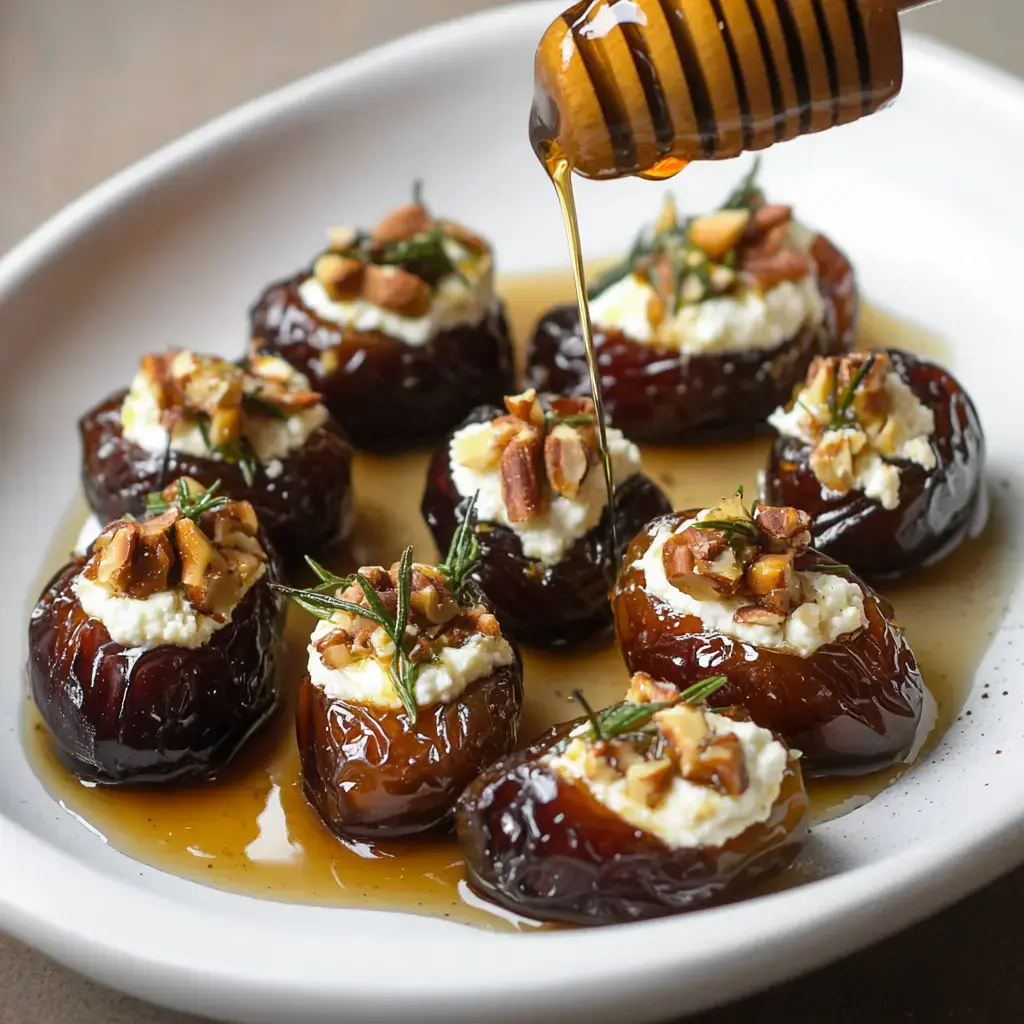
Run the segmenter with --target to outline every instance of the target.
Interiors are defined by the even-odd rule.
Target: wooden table
[[[238,103],[386,39],[434,21],[495,5],[504,0],[269,0],[0,0],[0,252],[88,187],[174,137]],[[696,1019],[705,1024],[772,1022],[971,1024],[1024,1021],[1024,992],[1018,964],[1024,959],[1024,868],[941,915],[867,951],[776,990]],[[10,1024],[198,1024],[198,1018],[166,1012],[95,986],[0,934],[0,1023]],[[1024,74],[1024,4],[1019,0],[947,0],[907,19],[914,26]]]

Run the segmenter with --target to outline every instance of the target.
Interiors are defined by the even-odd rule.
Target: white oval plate
[[[506,271],[565,263],[565,249],[553,194],[525,141],[534,46],[562,0],[508,7],[411,37],[250,104],[136,165],[66,209],[0,262],[0,481],[3,493],[0,728],[0,926],[77,969],[120,989],[183,1009],[253,1021],[553,1021],[585,1012],[592,1023],[654,1020],[734,997],[840,956],[951,902],[1023,858],[1024,772],[1020,695],[981,701],[912,775],[852,816],[815,830],[811,855],[824,880],[750,902],[648,924],[522,936],[482,933],[436,919],[259,902],[185,882],[120,856],[51,801],[29,769],[19,740],[26,617],[40,561],[78,475],[75,415],[131,373],[139,353],[176,342],[237,355],[246,340],[246,309],[264,283],[303,263],[329,223],[365,223],[406,194],[412,177],[424,177],[434,206],[490,234]],[[981,406],[991,442],[991,472],[1000,513],[1019,531],[1024,503],[1019,402],[1009,390],[1024,379],[1019,269],[1024,263],[1024,217],[1018,177],[1024,151],[1024,85],[946,49],[910,40],[905,94],[894,110],[846,129],[780,147],[767,158],[767,183],[849,250],[871,297],[951,339],[956,369]],[[659,203],[661,188],[634,181],[581,187],[581,218],[589,252],[615,252]],[[1021,662],[1012,643],[1024,627],[1024,593],[1018,592],[980,672],[996,691]],[[710,204],[736,175],[736,167],[697,167],[677,182],[688,209]]]

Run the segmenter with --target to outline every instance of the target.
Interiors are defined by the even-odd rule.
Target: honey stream
[[[110,788],[84,786],[58,763],[31,700],[26,702],[26,747],[35,770],[54,799],[123,853],[189,880],[248,895],[294,902],[426,913],[492,929],[537,927],[483,906],[464,889],[458,847],[450,840],[425,840],[370,848],[345,848],[323,829],[302,796],[289,700],[275,720],[216,781],[182,787]],[[1002,523],[997,501],[988,528],[942,564],[914,575],[910,582],[887,590],[907,631],[937,706],[923,738],[926,753],[960,712],[1006,602],[1020,556]],[[428,453],[383,457],[360,454],[356,461],[357,522],[350,550],[325,560],[340,572],[360,564],[389,563],[404,544],[413,543],[420,558],[430,557],[434,546],[418,512]],[[582,651],[559,655],[524,649],[526,703],[522,737],[525,742],[551,724],[576,715],[568,694],[577,686],[598,706],[620,699],[627,679],[617,649],[609,640]],[[752,494],[769,445],[765,439],[693,448],[643,447],[645,469],[667,491],[676,507],[706,505],[743,483]],[[552,305],[573,300],[573,278],[564,272],[506,278],[501,284],[518,341],[524,342],[538,317]],[[905,766],[864,779],[810,784],[815,818],[819,822],[857,808],[907,770]],[[861,338],[866,345],[895,344],[947,362],[943,342],[869,307],[865,312]],[[294,607],[290,612],[281,675],[284,692],[292,695],[302,672],[312,619]],[[65,561],[87,511],[79,498],[43,566],[46,577]],[[798,884],[812,876],[800,863],[771,883],[774,889]]]

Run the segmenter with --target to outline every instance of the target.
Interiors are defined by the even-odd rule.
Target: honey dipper
[[[655,178],[668,177],[696,159],[725,159],[812,132],[846,124],[878,110],[896,97],[902,85],[902,49],[898,13],[928,0],[580,0],[550,26],[537,51],[531,137],[537,150],[554,143],[576,172],[595,179],[637,174]]]

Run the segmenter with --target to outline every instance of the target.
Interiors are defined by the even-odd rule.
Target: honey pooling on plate
[[[901,38],[897,10],[917,4],[890,0],[638,0],[580,0],[551,25],[538,47],[531,131],[536,149],[539,139],[557,140],[559,149],[577,173],[595,179],[637,174],[664,179],[697,159],[726,159],[802,135],[850,123],[887,105],[900,92],[903,72]]]

